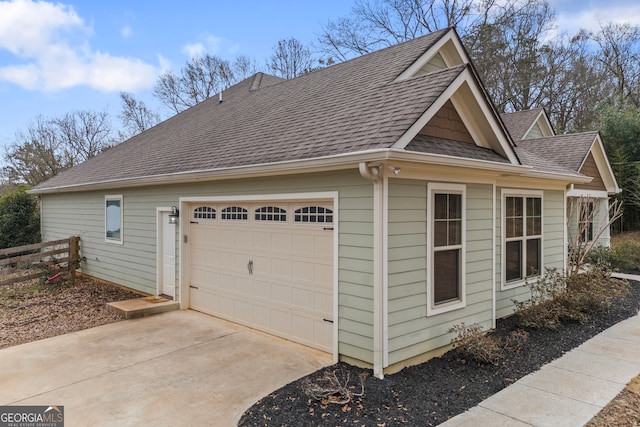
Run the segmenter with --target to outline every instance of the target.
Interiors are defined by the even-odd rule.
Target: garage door
[[[224,318],[291,340],[329,352],[333,352],[333,208],[330,202],[319,201],[278,203],[274,201],[257,203],[195,203],[190,206],[190,227],[189,240],[190,262],[190,305],[193,309]]]

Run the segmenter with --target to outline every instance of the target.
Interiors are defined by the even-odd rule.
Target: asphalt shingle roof
[[[510,113],[501,113],[500,116],[512,138],[516,143],[524,138],[525,135],[541,112],[542,112],[542,107],[534,109]]]
[[[534,139],[519,141],[518,146],[545,159],[556,163],[573,172],[579,172],[581,166],[588,154],[598,134],[599,133],[595,132],[588,132],[562,135],[558,135],[551,137]]]
[[[258,74],[223,91],[223,103],[215,96],[187,110],[79,165],[56,176],[34,189],[39,190],[177,173],[212,170],[296,160],[309,159],[379,148],[390,148],[468,65],[464,65],[394,83],[395,78],[439,40],[448,30],[443,30],[289,80]]]
[[[505,158],[493,151],[470,143],[450,140],[436,137],[418,134],[407,146],[405,150],[441,155],[445,155],[471,159],[504,163],[509,163],[509,160]]]

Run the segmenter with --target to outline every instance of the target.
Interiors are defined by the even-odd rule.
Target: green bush
[[[531,299],[523,301],[513,301],[516,307],[515,312],[518,317],[518,325],[525,328],[542,329],[555,329],[564,321],[586,321],[590,316],[594,316],[609,308],[614,302],[616,297],[624,296],[629,293],[630,286],[628,282],[611,278],[608,271],[594,267],[585,272],[566,277],[555,270],[548,270],[544,276],[537,281],[528,285],[531,292]]]
[[[19,186],[8,190],[0,198],[0,249],[5,248],[21,246],[40,242],[40,221],[38,203],[37,198],[33,195],[26,193],[28,188],[25,186]]]
[[[640,270],[640,243],[630,240],[623,240],[609,248],[601,246],[596,247],[592,249],[587,257],[587,262],[601,268],[623,271],[636,270]]]

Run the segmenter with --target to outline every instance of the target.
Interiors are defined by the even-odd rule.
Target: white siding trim
[[[463,308],[466,306],[466,229],[467,225],[466,216],[466,185],[460,184],[429,182],[427,185],[427,316],[432,316]],[[454,193],[458,193],[462,195],[462,218],[460,266],[460,300],[443,304],[437,307],[433,303],[434,294],[433,287],[433,256],[434,252],[433,237],[433,218],[434,214],[433,195],[437,191],[441,191]]]
[[[383,246],[382,250],[383,254],[382,273],[382,317],[382,324],[383,362],[383,368],[389,366],[388,358],[389,354],[388,351],[389,307],[389,299],[388,295],[389,279],[388,275],[389,267],[389,191],[389,179],[386,171],[383,175],[383,204],[384,208],[382,214],[383,218],[382,223],[383,232],[382,241]]]

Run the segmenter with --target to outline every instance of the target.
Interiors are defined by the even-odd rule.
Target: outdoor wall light
[[[176,206],[172,206],[171,208],[171,212],[169,214],[169,224],[175,224],[177,223],[177,219],[179,216],[179,211]]]

